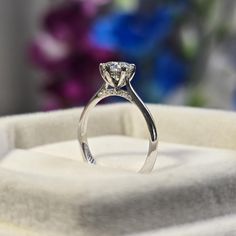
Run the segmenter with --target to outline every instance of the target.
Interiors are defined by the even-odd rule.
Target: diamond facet
[[[110,86],[115,87],[122,87],[126,85],[126,81],[128,78],[129,82],[133,77],[135,72],[135,65],[124,62],[109,62],[105,63],[101,63],[100,66],[100,71],[103,78]]]

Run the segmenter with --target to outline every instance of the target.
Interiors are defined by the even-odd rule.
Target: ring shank
[[[105,83],[100,89],[93,97],[88,104],[84,109],[81,115],[79,123],[78,135],[78,139],[82,153],[84,161],[85,161],[91,164],[96,164],[96,160],[92,155],[88,144],[87,135],[87,129],[89,114],[92,109],[103,99],[110,96],[119,96],[124,98],[137,106],[143,115],[147,124],[150,136],[149,137],[149,144],[148,153],[145,161],[142,167],[139,171],[141,173],[146,173],[151,172],[155,164],[156,158],[157,156],[158,140],[156,128],[153,117],[152,116],[148,109],[136,93],[132,87],[129,81],[127,81],[126,86],[127,91],[121,89],[115,90],[117,89],[107,89],[107,85]]]

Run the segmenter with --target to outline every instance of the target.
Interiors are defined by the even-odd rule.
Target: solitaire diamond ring
[[[149,147],[147,156],[145,161],[142,167],[139,171],[141,173],[146,173],[151,172],[155,164],[156,159],[157,155],[158,141],[157,132],[154,120],[150,112],[134,90],[130,83],[134,76],[135,72],[135,65],[123,62],[109,62],[105,63],[101,63],[99,66],[100,72],[104,82],[102,86],[92,98],[84,109],[81,115],[79,123],[78,135],[78,139],[82,153],[84,161],[85,161],[91,164],[96,164],[96,160],[91,153],[88,143],[87,136],[87,129],[88,117],[91,110],[103,99],[110,96],[119,96],[124,98],[137,106],[143,115],[147,124],[150,136],[149,137]]]

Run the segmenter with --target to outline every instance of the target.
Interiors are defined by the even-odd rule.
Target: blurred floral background
[[[154,103],[160,103],[236,110],[236,0],[130,0],[69,0],[51,1],[47,0],[39,1],[33,0],[9,1],[5,0],[0,3],[0,25],[0,111],[1,115],[36,111],[41,110],[52,110],[84,105],[95,92],[102,83],[98,69],[99,63],[113,60],[131,62],[137,64],[137,73],[133,85],[145,102]]]

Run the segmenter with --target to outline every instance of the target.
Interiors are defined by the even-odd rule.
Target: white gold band
[[[118,86],[114,86],[114,83],[119,82],[120,76],[120,70],[113,71],[113,75],[109,70],[107,71],[111,73],[106,74],[106,76],[109,76],[109,82],[104,78],[105,82],[99,90],[92,98],[84,109],[81,115],[79,123],[78,135],[78,139],[81,149],[84,161],[85,161],[91,164],[96,164],[96,160],[91,153],[88,143],[87,136],[87,127],[89,115],[90,111],[103,99],[110,96],[119,96],[124,98],[137,106],[143,115],[147,124],[150,136],[149,137],[149,147],[147,156],[145,161],[142,167],[139,171],[141,173],[146,173],[151,172],[154,166],[157,157],[158,139],[157,132],[154,120],[149,110],[148,109],[136,93],[130,83],[130,82],[134,75],[134,71],[127,76],[127,73],[123,76],[122,87]],[[110,81],[115,79],[118,80],[111,84]],[[117,73],[119,73],[119,77],[118,78]],[[104,76],[101,72],[103,79]],[[117,61],[113,63],[118,63]],[[114,76],[115,71],[116,73]],[[121,88],[124,87],[125,89]]]

